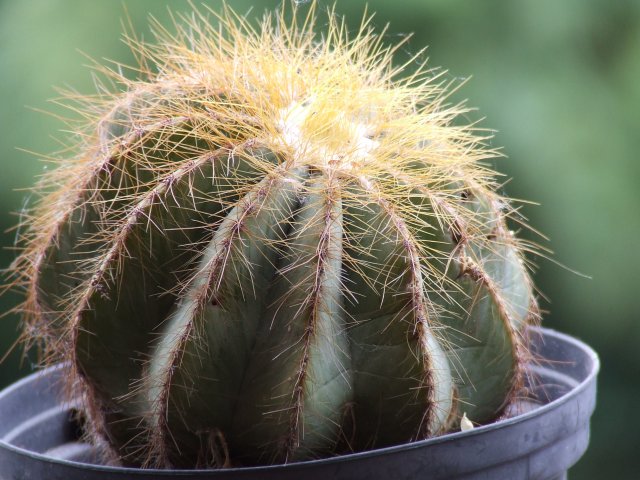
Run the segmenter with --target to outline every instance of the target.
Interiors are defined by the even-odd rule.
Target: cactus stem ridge
[[[93,274],[87,281],[83,289],[77,292],[73,301],[68,302],[74,310],[72,318],[79,320],[83,311],[86,307],[86,300],[93,294],[95,290],[99,290],[107,272],[118,266],[118,257],[126,254],[125,242],[132,229],[133,225],[137,224],[143,217],[152,222],[149,210],[160,202],[160,197],[170,192],[171,185],[181,178],[193,172],[206,163],[211,162],[216,156],[228,156],[227,152],[223,150],[217,154],[207,153],[166,175],[154,188],[143,194],[141,199],[137,202],[106,236],[112,240],[105,251],[91,262],[96,266],[89,269]],[[77,332],[77,326],[75,322],[71,326],[72,332]]]
[[[151,449],[147,464],[151,466],[172,466],[166,450],[169,441],[175,444],[168,424],[170,393],[173,386],[173,375],[180,367],[185,350],[185,344],[190,341],[198,341],[202,336],[203,325],[198,325],[202,320],[202,309],[212,301],[224,303],[224,298],[217,299],[221,284],[229,266],[234,251],[244,240],[243,227],[247,220],[260,214],[267,198],[287,180],[293,178],[292,167],[276,169],[253,186],[245,196],[241,197],[224,221],[216,229],[211,246],[204,252],[200,264],[195,273],[181,288],[185,294],[172,318],[167,322],[181,321],[178,331],[165,338],[156,348],[145,379],[141,382],[146,388],[150,407],[147,417]],[[179,450],[179,444],[174,446]]]
[[[435,313],[435,306],[426,293],[422,275],[424,259],[419,250],[419,243],[407,226],[405,221],[390,202],[381,195],[380,188],[374,180],[363,176],[359,176],[360,184],[363,188],[381,208],[389,218],[407,256],[410,276],[409,290],[414,318],[414,331],[419,340],[421,359],[424,377],[421,383],[427,396],[426,406],[422,421],[416,433],[416,438],[425,438],[438,433],[443,430],[450,407],[453,391],[447,391],[447,378],[450,374],[447,362],[442,360],[444,354],[435,337],[437,327],[433,319],[438,317]],[[436,411],[439,405],[440,412]],[[444,414],[446,418],[440,418]]]
[[[340,189],[334,172],[323,175],[325,200],[322,211],[318,214],[321,224],[321,231],[317,248],[315,252],[315,266],[310,290],[300,306],[299,311],[307,309],[310,311],[303,336],[300,340],[303,352],[300,357],[298,373],[294,381],[288,431],[283,447],[285,462],[293,459],[295,451],[300,445],[300,437],[304,436],[302,417],[302,412],[304,407],[305,385],[309,373],[310,351],[314,337],[317,333],[319,312],[323,307],[324,297],[328,282],[327,277],[332,277],[334,282],[341,274],[331,265],[341,258],[342,230],[342,223]]]
[[[68,302],[69,316],[72,320],[68,326],[69,330],[70,345],[77,345],[79,335],[86,331],[80,326],[91,299],[96,292],[106,296],[105,282],[113,282],[122,263],[122,259],[127,256],[126,243],[135,226],[144,218],[151,222],[150,210],[155,206],[161,206],[163,197],[171,194],[173,186],[180,180],[192,174],[204,165],[229,157],[228,149],[222,148],[212,152],[207,152],[196,158],[183,163],[174,170],[164,175],[153,189],[144,192],[134,205],[112,227],[108,236],[111,240],[101,252],[92,259],[93,266],[86,268],[94,273],[85,280]],[[94,432],[92,436],[106,438],[109,442],[108,428],[104,425],[100,425],[101,411],[109,408],[101,401],[91,382],[84,380],[85,374],[77,367],[83,363],[76,359],[77,352],[75,348],[67,348],[68,363],[73,366],[73,375],[77,380],[69,385],[70,390],[80,391],[87,405]]]

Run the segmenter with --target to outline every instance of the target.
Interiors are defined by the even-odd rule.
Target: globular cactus
[[[526,327],[537,320],[537,306],[522,252],[530,248],[508,231],[507,220],[517,218],[516,210],[498,192],[494,173],[485,162],[496,155],[481,130],[455,123],[466,107],[446,105],[447,85],[444,78],[422,68],[402,79],[404,67],[391,64],[396,47],[385,47],[366,19],[357,35],[350,36],[343,22],[331,15],[323,36],[314,36],[314,7],[304,20],[285,20],[286,12],[266,17],[258,29],[228,9],[216,27],[200,14],[178,21],[173,35],[156,24],[157,44],[131,42],[141,61],[133,81],[117,69],[107,72],[117,91],[81,100],[86,124],[78,130],[79,152],[43,178],[41,201],[26,215],[23,252],[14,264],[15,284],[25,288],[25,337],[43,347],[46,360],[67,362],[70,394],[80,398],[90,437],[125,464],[162,467],[236,466],[296,461],[391,445],[433,436],[458,428],[463,413],[477,425],[497,419],[512,400],[524,394],[528,348]]]

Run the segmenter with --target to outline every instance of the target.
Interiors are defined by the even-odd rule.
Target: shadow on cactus
[[[155,24],[156,44],[129,41],[140,62],[133,75],[103,68],[104,82],[96,96],[68,102],[85,118],[77,131],[77,153],[41,179],[41,199],[23,221],[22,253],[13,265],[14,285],[27,291],[23,311],[27,344],[40,346],[45,362],[68,362],[68,391],[82,397],[88,436],[121,464],[160,467],[219,467],[291,462],[398,444],[458,429],[464,413],[476,425],[495,420],[524,389],[528,354],[527,326],[538,321],[537,306],[522,252],[533,247],[515,239],[506,222],[520,219],[508,200],[498,195],[495,174],[485,162],[495,156],[482,130],[454,123],[467,108],[446,104],[448,82],[425,68],[403,78],[404,67],[391,64],[397,46],[387,47],[366,18],[353,36],[333,13],[322,35],[315,35],[315,8],[308,15],[287,21],[287,10],[265,17],[258,29],[228,9],[213,24],[201,13],[177,20],[175,34]]]

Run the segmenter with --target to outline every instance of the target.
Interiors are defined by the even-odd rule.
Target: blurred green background
[[[640,111],[640,2],[631,0],[369,0],[369,11],[377,12],[374,23],[379,30],[389,21],[388,42],[393,44],[410,31],[415,33],[401,55],[409,55],[428,45],[429,65],[446,67],[450,79],[472,77],[451,100],[469,99],[468,105],[479,108],[469,119],[485,118],[480,125],[497,130],[494,145],[503,146],[508,158],[497,161],[497,168],[514,179],[505,187],[509,196],[537,201],[540,206],[527,206],[524,211],[533,226],[550,237],[555,261],[593,277],[589,280],[543,259],[535,281],[551,302],[546,304],[545,325],[568,332],[589,342],[601,355],[603,366],[599,381],[598,408],[592,422],[592,443],[585,457],[571,472],[571,479],[639,479],[640,419],[635,403],[640,396],[640,323],[635,309],[640,285],[640,187]],[[56,96],[53,87],[68,85],[88,94],[93,88],[83,51],[95,59],[106,58],[132,63],[131,56],[120,39],[123,3],[113,0],[0,0],[0,222],[3,232],[17,222],[17,214],[29,195],[24,190],[44,168],[34,155],[19,149],[48,153],[58,150],[61,124],[54,118],[33,110],[60,111],[47,100]],[[127,0],[126,5],[136,30],[148,39],[147,14],[167,19],[167,6],[180,12],[190,9],[185,1],[153,0]],[[0,387],[29,372],[29,361],[19,369],[19,356],[15,352],[0,367]],[[0,325],[0,355],[8,349],[17,336],[17,319],[9,314]],[[337,8],[356,29],[366,2],[338,0]],[[278,5],[278,1],[231,1],[236,10],[256,14]],[[10,264],[15,232],[4,232],[0,265]],[[16,295],[0,297],[2,312],[19,302]],[[218,9],[222,3],[211,1],[207,4]],[[320,1],[322,7],[333,3]]]

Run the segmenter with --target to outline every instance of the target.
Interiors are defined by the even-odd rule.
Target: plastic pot
[[[567,478],[567,471],[585,452],[589,439],[589,421],[595,406],[597,373],[599,369],[599,358],[589,346],[566,335],[546,329],[536,329],[533,347],[537,363],[530,366],[535,378],[530,387],[534,401],[521,402],[512,409],[517,415],[472,430],[388,448],[320,460],[264,467],[217,470],[145,470],[99,465],[97,453],[88,445],[78,441],[80,427],[72,422],[70,413],[74,406],[60,401],[60,378],[64,371],[60,366],[49,368],[23,379],[0,393],[0,480],[33,479],[61,480],[188,479],[244,480],[253,479],[465,479],[534,479],[547,480]]]

